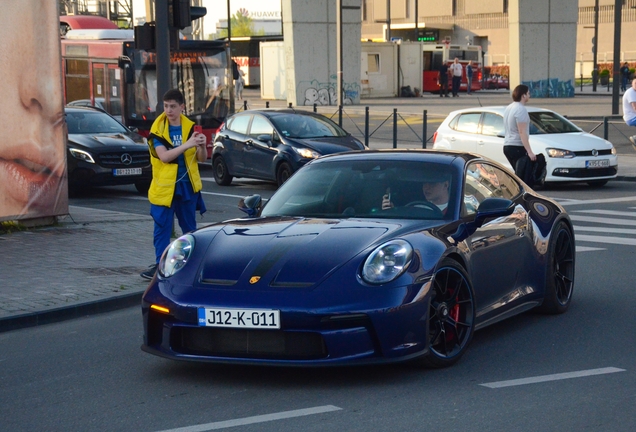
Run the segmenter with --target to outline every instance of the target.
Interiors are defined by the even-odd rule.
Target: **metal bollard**
[[[608,140],[608,136],[609,132],[608,129],[608,117],[604,116],[606,117],[603,117],[604,133],[603,131],[604,139],[607,140]]]
[[[292,107],[292,103],[290,102],[288,106],[291,110]]]
[[[317,113],[317,105],[315,102],[313,105],[313,112],[316,113]]]
[[[343,109],[342,105],[339,105],[338,110],[338,124],[341,128],[342,126],[342,115]]]
[[[248,110],[248,105],[246,100],[244,100],[243,103],[243,108],[244,110]]]
[[[269,108],[269,101],[266,101],[266,108]]]
[[[583,90],[583,75],[581,72],[580,79],[580,88],[582,92]]]
[[[365,139],[364,143],[367,148],[369,145],[369,108],[367,105],[365,108],[365,126],[364,139]]]
[[[427,148],[427,110],[423,110],[423,127],[422,134],[423,144],[422,148],[425,149]]]
[[[397,149],[397,110],[395,107],[393,110],[393,148],[396,149]]]

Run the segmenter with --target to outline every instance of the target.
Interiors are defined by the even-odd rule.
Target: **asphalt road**
[[[405,365],[354,368],[304,369],[241,367],[179,363],[148,355],[139,349],[142,339],[141,312],[137,308],[0,334],[0,429],[10,431],[50,430],[151,431],[179,430],[185,432],[227,429],[246,431],[314,431],[335,430],[358,431],[405,431],[435,429],[471,431],[636,430],[636,370],[633,307],[636,302],[632,272],[636,249],[636,193],[631,182],[612,182],[600,189],[574,185],[550,188],[543,193],[561,201],[573,217],[577,242],[576,282],[573,305],[564,316],[544,316],[527,313],[477,332],[465,357],[454,367],[443,370],[425,370]],[[210,221],[242,215],[236,208],[238,197],[257,192],[268,198],[275,186],[261,182],[236,182],[236,186],[221,188],[211,181],[204,182]],[[121,211],[147,212],[147,201],[139,198],[132,188],[112,188],[96,197],[72,200],[72,205],[89,205]]]

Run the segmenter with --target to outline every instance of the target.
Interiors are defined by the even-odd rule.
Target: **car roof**
[[[68,106],[68,105],[64,108],[66,113],[72,113],[93,112],[106,114],[109,115],[105,111],[97,107],[89,106]]]
[[[483,106],[485,107],[480,107],[466,108],[458,110],[452,111],[448,117],[453,117],[459,114],[465,113],[486,112],[490,112],[499,114],[503,116],[506,106]],[[548,109],[532,106],[525,105],[528,112],[555,112]]]
[[[476,154],[467,152],[450,150],[414,149],[382,149],[378,150],[365,150],[331,154],[321,157],[311,163],[321,163],[325,161],[370,160],[392,160],[409,161],[432,162],[444,165],[449,165],[453,164],[459,159],[463,160],[463,164],[473,159],[481,159],[482,157]]]
[[[298,115],[316,117],[324,118],[325,116],[320,114],[306,111],[284,108],[286,109],[255,109],[242,111],[233,115],[244,114],[253,114],[258,113],[270,118],[282,115]]]

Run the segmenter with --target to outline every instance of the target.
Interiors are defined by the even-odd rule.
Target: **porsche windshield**
[[[547,134],[564,133],[581,132],[581,129],[576,126],[564,118],[553,112],[529,112],[530,120],[530,135]]]
[[[457,187],[449,166],[433,163],[405,161],[375,161],[346,161],[317,163],[306,166],[287,181],[270,200],[262,211],[261,216],[288,216],[326,218],[372,218],[445,220],[452,212],[446,212],[447,205],[453,202]]]

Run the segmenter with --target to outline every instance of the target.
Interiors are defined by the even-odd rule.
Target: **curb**
[[[143,292],[138,292],[105,299],[97,300],[87,303],[79,304],[72,306],[62,307],[45,311],[41,311],[14,316],[0,319],[0,333],[64,321],[81,317],[109,312],[134,306],[140,306]]]

